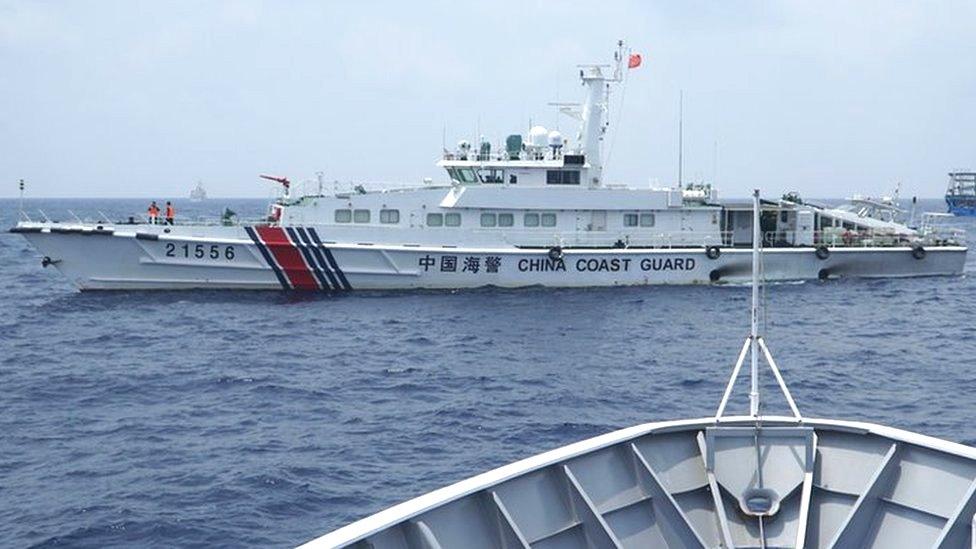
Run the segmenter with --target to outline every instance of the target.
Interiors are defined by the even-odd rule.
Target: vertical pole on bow
[[[759,326],[760,258],[761,248],[760,207],[761,207],[759,190],[755,189],[753,195],[753,239],[752,262],[752,293],[750,341],[751,369],[750,414],[754,417],[758,417],[760,410],[759,377],[758,369],[759,347]]]

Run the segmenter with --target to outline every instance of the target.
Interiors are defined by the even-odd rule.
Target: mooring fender
[[[42,227],[20,227],[16,226],[11,228],[10,228],[8,232],[13,233],[38,233],[42,232]]]
[[[154,233],[145,233],[137,232],[135,235],[136,238],[142,240],[147,240],[156,241],[159,239],[159,235]]]
[[[818,258],[822,260],[826,260],[829,256],[830,252],[826,245],[820,245],[815,248],[815,253]]]
[[[824,268],[819,270],[817,275],[819,280],[824,281],[829,279],[831,273],[830,269],[828,269]]]
[[[913,257],[917,260],[921,260],[925,258],[927,252],[923,246],[918,244],[912,245],[912,250],[911,252]]]

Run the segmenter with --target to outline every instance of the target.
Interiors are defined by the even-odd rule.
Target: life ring
[[[721,250],[717,245],[713,245],[707,247],[705,252],[707,257],[712,260],[718,259],[721,254]]]
[[[918,244],[912,245],[912,256],[917,260],[921,260],[925,258],[927,252],[924,247]]]
[[[818,258],[822,260],[826,260],[829,257],[830,253],[829,249],[824,245],[820,245],[815,248],[815,253]]]
[[[555,246],[548,250],[547,254],[550,259],[554,261],[559,260],[563,258],[563,250],[561,246]]]

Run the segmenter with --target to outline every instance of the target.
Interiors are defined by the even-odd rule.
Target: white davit
[[[752,244],[751,204],[741,201],[719,201],[711,184],[678,182],[667,189],[606,183],[602,158],[611,86],[621,83],[628,51],[621,42],[611,65],[581,65],[580,78],[587,91],[583,104],[559,104],[560,110],[581,124],[574,139],[536,125],[525,135],[511,134],[501,146],[482,139],[461,141],[453,152],[445,150],[437,164],[448,180],[442,184],[368,190],[362,185],[328,189],[320,182],[314,193],[295,193],[287,177],[265,177],[282,184],[283,192],[264,219],[245,221],[232,217],[209,223],[176,219],[174,225],[156,225],[136,216],[118,224],[106,219],[62,223],[25,219],[11,230],[23,234],[42,255],[81,289],[179,289],[202,288],[328,290],[550,286],[563,287],[744,282],[750,275],[749,248]],[[859,200],[840,210],[806,202],[789,193],[781,199],[763,203],[760,238],[768,250],[764,275],[767,280],[811,280],[839,277],[895,277],[962,274],[967,249],[960,233],[911,228],[898,219],[902,213],[895,203]]]
[[[715,416],[702,419],[669,421],[631,427],[544,453],[435,491],[366,518],[307,543],[306,548],[356,547],[373,549],[492,548],[727,548],[804,547],[913,549],[971,547],[976,509],[976,448],[887,427],[859,422],[802,417],[759,331],[759,282],[754,276],[751,335],[746,339]],[[760,359],[767,363],[793,415],[763,416],[758,380]],[[751,358],[749,415],[726,417],[725,409],[747,355]],[[760,263],[758,245],[751,260]]]

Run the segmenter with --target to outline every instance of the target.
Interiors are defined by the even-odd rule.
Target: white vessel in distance
[[[207,199],[207,193],[202,183],[202,181],[198,181],[195,188],[191,190],[190,195],[190,199],[193,201],[202,201]]]
[[[43,256],[81,289],[179,289],[202,288],[324,290],[549,286],[560,287],[709,283],[747,281],[751,272],[752,217],[750,201],[718,201],[716,190],[703,184],[664,188],[636,187],[604,181],[602,155],[611,87],[621,82],[630,53],[621,42],[610,65],[580,65],[580,78],[586,93],[582,104],[560,104],[561,111],[580,122],[574,140],[536,125],[525,135],[510,135],[501,148],[481,139],[475,146],[464,140],[437,161],[449,182],[405,188],[369,190],[358,184],[353,190],[296,195],[286,177],[266,176],[282,185],[283,195],[270,206],[268,218],[251,222],[178,223],[173,226],[113,223],[106,219],[84,222],[21,221],[12,231],[22,233]],[[849,276],[875,277],[961,274],[967,249],[959,235],[911,228],[893,219],[894,205],[861,201],[841,210],[812,204],[787,194],[782,200],[763,202],[761,237],[767,246],[766,279],[801,280]]]
[[[813,419],[802,416],[760,331],[759,263],[770,257],[760,253],[757,222],[753,262],[751,326],[714,416],[637,425],[552,450],[439,489],[392,507],[306,543],[302,548],[421,549],[465,547],[469,549],[714,548],[962,549],[972,547],[976,525],[976,448],[876,424],[834,419]],[[765,362],[782,393],[791,415],[768,415],[760,390],[760,360]],[[747,355],[749,359],[749,413],[730,417],[725,412]],[[757,220],[759,212],[758,190],[755,199]]]

